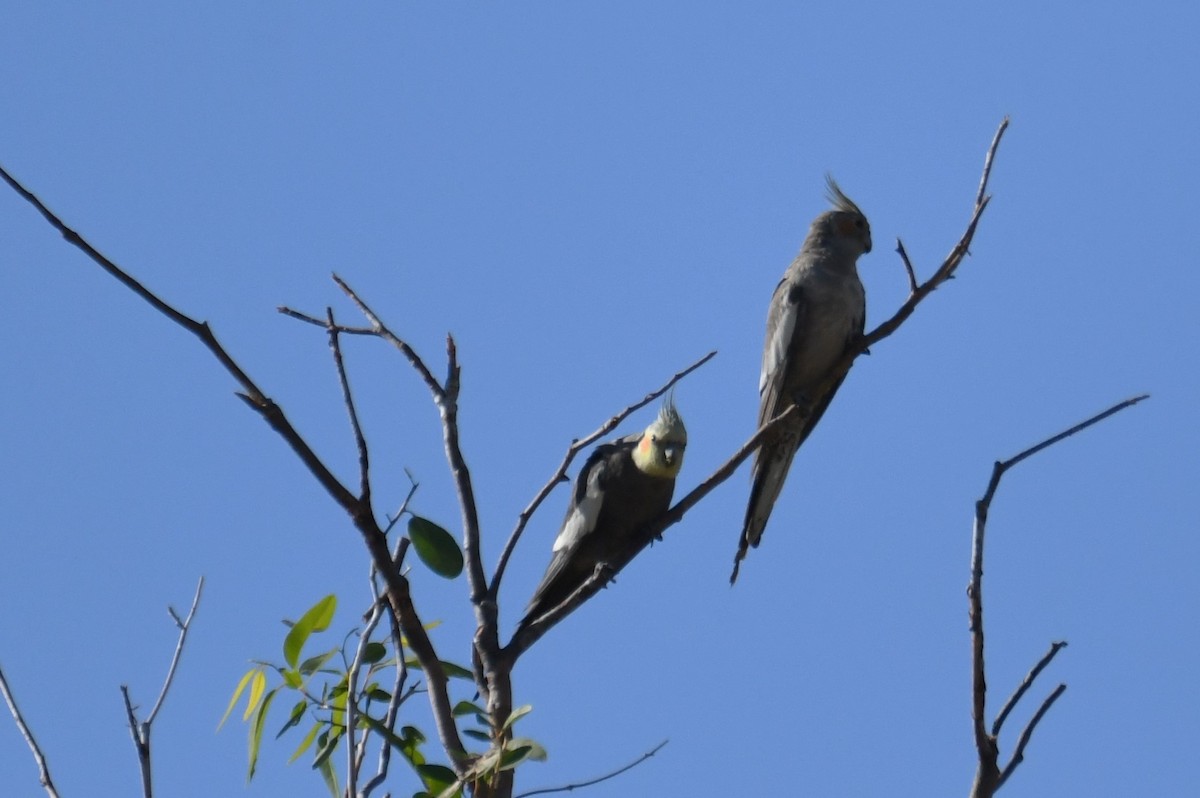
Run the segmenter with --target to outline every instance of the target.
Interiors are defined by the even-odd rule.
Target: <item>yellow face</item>
[[[681,430],[660,426],[657,422],[644,432],[635,450],[633,457],[636,466],[645,473],[652,476],[664,478],[675,478],[681,469],[686,442],[686,433]]]

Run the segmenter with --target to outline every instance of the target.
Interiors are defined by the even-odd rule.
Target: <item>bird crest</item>
[[[835,210],[854,213],[864,217],[865,216],[855,203],[845,195],[831,175],[827,174],[826,179],[827,190],[826,193],[827,198],[833,206]]]
[[[674,404],[674,391],[672,390],[664,400],[659,413],[652,427],[656,435],[661,438],[674,441],[686,441],[687,437],[686,428]]]

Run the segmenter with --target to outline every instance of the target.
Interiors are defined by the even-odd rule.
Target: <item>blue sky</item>
[[[354,478],[354,453],[323,335],[275,313],[280,304],[357,319],[327,275],[338,271],[440,372],[443,335],[455,334],[463,367],[462,438],[479,493],[488,562],[569,444],[712,348],[720,354],[676,391],[691,437],[680,488],[691,488],[753,432],[764,318],[770,292],[819,211],[827,170],[870,217],[877,248],[860,262],[871,326],[892,314],[907,290],[893,241],[901,236],[922,277],[942,260],[968,220],[985,150],[1002,117],[1012,115],[971,259],[900,331],[860,360],[795,465],[765,538],[731,591],[726,580],[748,489],[745,471],[732,478],[595,600],[544,638],[517,668],[516,700],[536,708],[521,724],[551,755],[519,772],[524,790],[596,776],[671,738],[656,758],[587,795],[963,795],[974,773],[965,593],[972,507],[993,463],[1127,396],[1150,391],[1153,400],[1026,462],[1007,477],[991,513],[986,590],[992,712],[1055,638],[1071,642],[1036,686],[1001,749],[1057,681],[1070,687],[1041,725],[1006,795],[1178,795],[1194,784],[1196,616],[1197,345],[1198,159],[1196,9],[1188,3],[1128,4],[866,4],[524,3],[192,4],[63,2],[13,5],[0,29],[0,161],[96,246],[185,312],[203,318],[343,478]],[[66,795],[129,796],[139,783],[117,686],[151,704],[175,642],[165,605],[185,607],[200,574],[208,586],[176,685],[155,728],[156,779],[163,795],[324,795],[306,764],[284,765],[296,741],[267,746],[258,778],[246,788],[244,728],[213,729],[248,659],[277,657],[285,619],[333,591],[343,600],[337,626],[350,629],[367,603],[365,552],[351,527],[281,442],[233,396],[235,385],[202,348],[70,248],[15,193],[0,190],[0,307],[8,329],[0,445],[0,661]],[[377,341],[350,340],[346,352],[373,450],[381,509],[400,503],[406,466],[421,482],[415,509],[455,530],[458,516],[428,393],[403,360]],[[468,658],[466,586],[414,569],[414,591],[445,658]],[[567,493],[557,491],[532,524],[505,580],[503,617],[513,625],[545,565]],[[40,796],[34,764],[12,724],[0,721],[0,794]],[[622,434],[647,424],[649,409],[628,420]]]

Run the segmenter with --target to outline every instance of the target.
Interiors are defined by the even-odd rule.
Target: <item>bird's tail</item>
[[[742,531],[730,580],[731,585],[736,582],[741,562],[745,557],[749,548],[758,546],[775,503],[778,498],[798,447],[798,444],[772,447],[769,451],[760,450],[755,460],[752,485]]]

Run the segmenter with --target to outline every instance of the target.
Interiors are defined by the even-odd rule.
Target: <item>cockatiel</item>
[[[645,528],[669,509],[676,477],[681,468],[688,434],[672,400],[668,397],[655,421],[642,432],[597,446],[577,476],[564,522],[553,546],[552,560],[529,605],[518,631],[562,603],[593,575],[598,565],[603,564],[615,574],[651,541]]]
[[[837,362],[863,333],[865,316],[865,293],[856,268],[857,258],[872,249],[869,223],[858,207],[842,192],[832,178],[827,178],[828,198],[834,208],[816,217],[800,250],[776,288],[770,303],[759,387],[760,403],[758,418],[760,427],[795,403],[805,412],[789,421],[757,451],[752,470],[752,487],[731,579],[735,583],[741,562],[750,546],[757,547],[797,450],[815,427],[841,383],[841,379],[821,395],[815,395]]]

